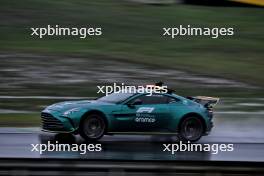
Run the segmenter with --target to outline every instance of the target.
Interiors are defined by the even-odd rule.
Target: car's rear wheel
[[[187,141],[193,142],[197,141],[202,137],[203,131],[203,124],[200,118],[194,116],[191,116],[184,118],[180,125],[179,134],[179,139],[186,142]]]
[[[98,140],[104,135],[106,127],[105,121],[103,117],[101,115],[97,114],[90,114],[81,122],[80,127],[80,134],[85,140],[90,141],[94,141]]]

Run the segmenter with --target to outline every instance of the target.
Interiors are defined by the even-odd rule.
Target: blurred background
[[[262,0],[194,0],[177,1],[171,0],[81,0],[0,0],[0,141],[0,157],[23,158],[72,158],[95,159],[160,160],[248,161],[263,162],[264,132],[263,128],[264,102],[264,34],[264,13],[263,8],[264,4]],[[90,99],[101,95],[96,94],[98,85],[111,85],[115,82],[131,85],[152,84],[158,81],[162,81],[170,87],[176,90],[178,95],[189,96],[200,95],[220,97],[220,103],[216,106],[214,122],[215,126],[210,136],[202,138],[201,143],[235,143],[235,152],[216,155],[204,152],[180,153],[175,157],[161,152],[161,142],[174,142],[169,138],[160,138],[128,136],[106,137],[102,139],[104,153],[81,156],[77,153],[45,153],[43,156],[30,152],[29,143],[46,143],[48,139],[57,140],[57,138],[40,132],[40,111],[48,105],[60,101],[82,99]],[[45,27],[49,25],[59,25],[63,27],[102,27],[103,36],[91,37],[83,39],[77,37],[47,36],[41,39],[30,35],[32,27]],[[218,27],[234,28],[235,36],[226,36],[215,39],[206,36],[198,37],[191,36],[177,37],[173,40],[162,36],[164,27],[176,27],[180,25],[211,28]],[[125,175],[124,171],[120,172],[113,170],[112,174]],[[70,142],[84,143],[78,137]],[[12,175],[21,174],[20,170],[15,170]],[[0,160],[0,164],[6,164],[7,160]],[[259,170],[248,169],[253,173]],[[77,167],[83,164],[71,165]],[[11,174],[7,171],[1,174]],[[71,174],[62,172],[65,176]]]
[[[225,108],[243,111],[263,111],[264,63],[264,40],[263,31],[264,27],[262,1],[256,0],[243,0],[239,3],[232,1],[205,1],[141,0],[99,0],[95,1],[85,0],[59,0],[55,1],[29,0],[20,1],[14,0],[1,0],[0,5],[0,105],[0,126],[39,126],[39,111],[49,104],[66,99],[84,99],[98,96],[96,85],[112,84],[113,82],[139,85],[161,81],[173,88],[181,95],[204,95],[220,97],[223,101],[235,98],[236,103],[218,107],[220,112]],[[234,27],[235,36],[226,36],[215,39],[206,36],[200,37],[188,36],[171,39],[162,37],[164,27],[171,27],[189,24],[196,27]],[[30,27],[45,27],[49,24],[67,27],[102,27],[103,36],[82,38],[75,37],[47,36],[41,39],[31,35]]]

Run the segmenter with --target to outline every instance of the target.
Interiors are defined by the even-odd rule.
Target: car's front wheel
[[[81,122],[80,127],[80,134],[85,140],[90,141],[94,141],[98,140],[104,135],[106,127],[105,121],[102,116],[101,116],[98,114],[90,114]]]
[[[186,142],[187,141],[193,142],[197,141],[202,137],[203,133],[203,124],[200,118],[193,116],[188,116],[190,117],[183,118],[185,119],[181,122],[179,132],[179,139]]]

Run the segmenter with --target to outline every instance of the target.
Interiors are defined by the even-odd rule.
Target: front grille
[[[50,114],[48,113],[43,113],[45,112],[41,113],[42,128],[45,130],[51,130],[58,131],[63,130],[64,127],[63,126],[62,122],[55,118]]]

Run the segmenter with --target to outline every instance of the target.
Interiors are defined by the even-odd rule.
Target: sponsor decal
[[[155,108],[153,107],[141,107],[135,112],[140,113],[152,113]]]
[[[149,113],[151,113],[156,109],[153,107],[143,107],[139,108],[136,112],[136,115],[135,122],[144,123],[154,123],[156,120],[155,115]]]

